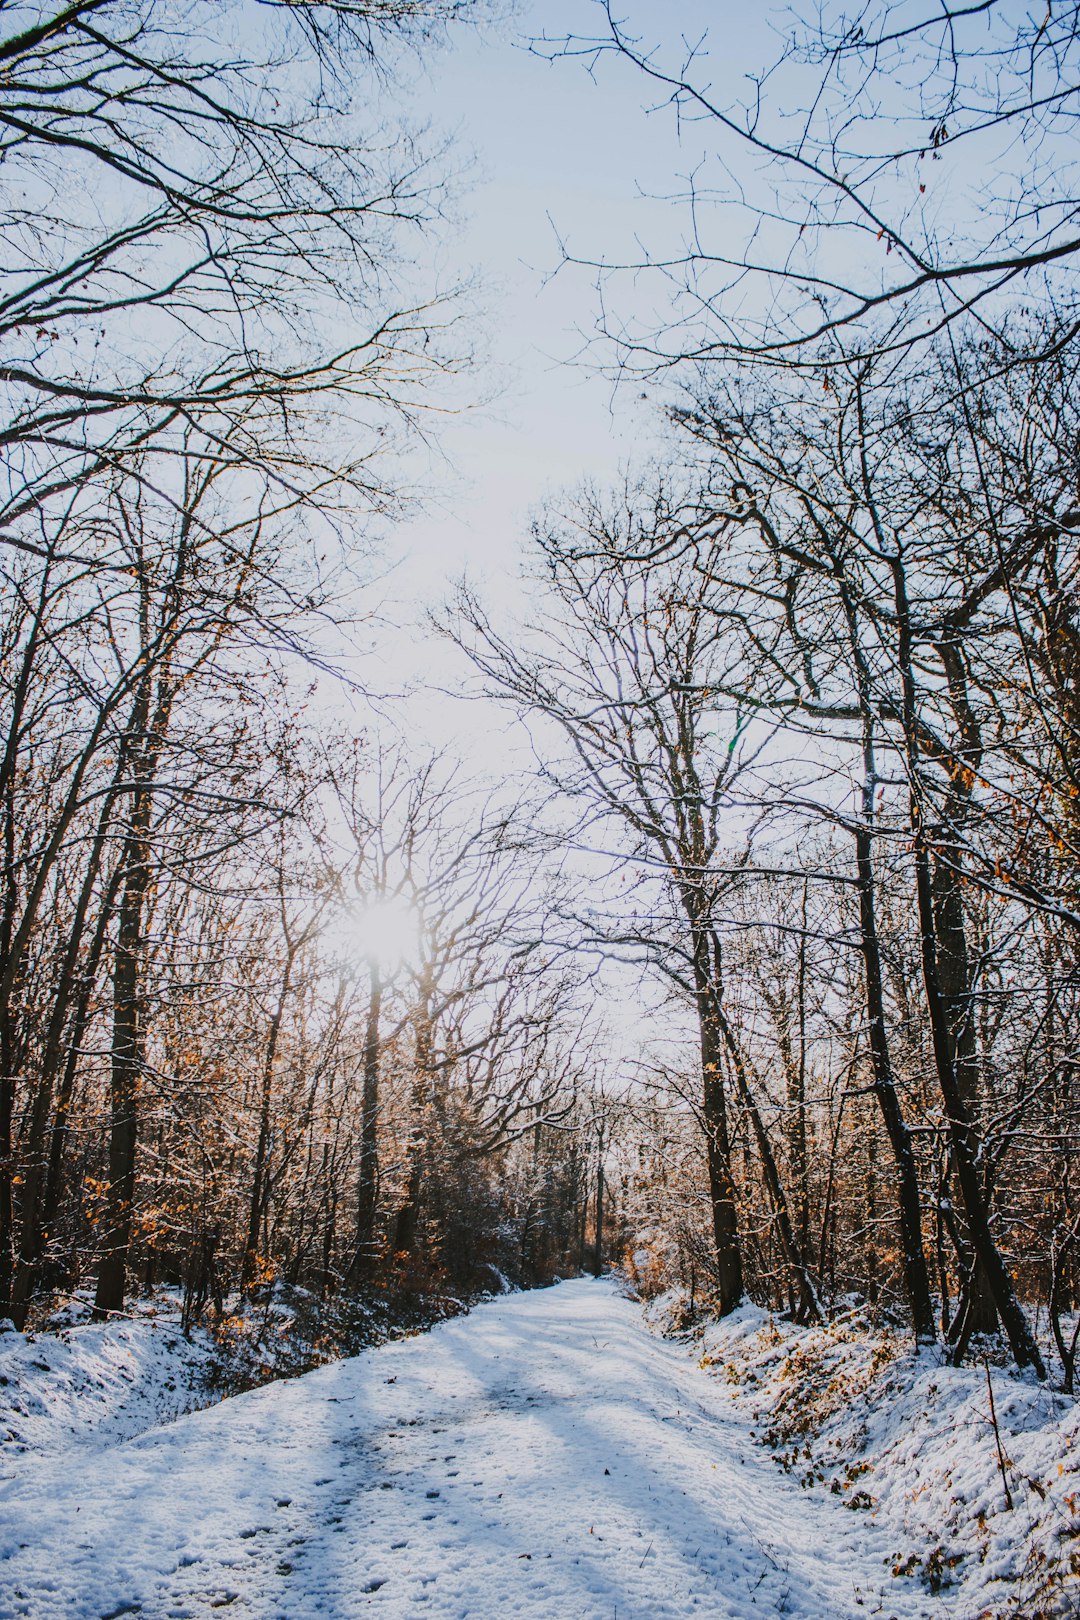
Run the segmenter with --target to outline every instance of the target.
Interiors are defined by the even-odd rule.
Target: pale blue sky
[[[493,405],[442,426],[439,436],[451,464],[431,469],[431,502],[424,515],[394,531],[387,554],[403,559],[385,590],[402,605],[438,601],[464,569],[496,600],[513,601],[512,577],[529,514],[547,493],[589,477],[604,482],[657,443],[658,413],[637,384],[617,391],[582,358],[582,335],[594,330],[598,307],[594,275],[559,265],[559,236],[580,256],[634,259],[641,239],[652,248],[681,241],[685,215],[664,199],[701,155],[702,141],[692,130],[680,137],[668,112],[647,114],[648,86],[629,66],[603,61],[594,79],[578,61],[547,62],[526,47],[531,36],[597,28],[596,8],[587,0],[526,0],[501,27],[463,34],[431,63],[415,94],[415,112],[456,133],[461,154],[476,158],[462,203],[466,223],[446,240],[439,255],[448,281],[475,268],[481,280],[481,334],[490,358],[479,379],[500,389]],[[676,50],[678,38],[714,31],[710,71],[733,95],[739,92],[735,48],[745,62],[766,60],[776,44],[763,26],[735,4],[680,0],[661,6],[654,0],[638,10]],[[382,642],[387,678],[422,667],[428,654],[393,634]],[[636,314],[646,315],[653,290],[640,292]]]

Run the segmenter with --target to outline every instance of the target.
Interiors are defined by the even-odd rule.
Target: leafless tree
[[[535,42],[546,56],[577,57],[595,74],[612,61],[640,76],[653,99],[653,116],[677,119],[690,170],[675,199],[687,209],[681,248],[655,248],[635,264],[615,265],[600,253],[593,262],[606,286],[603,326],[627,364],[653,371],[689,359],[741,357],[818,369],[836,355],[822,341],[840,335],[848,356],[901,348],[971,320],[995,327],[1010,300],[1030,299],[1054,305],[1064,326],[1075,322],[1075,265],[1080,246],[1080,185],[1073,132],[1080,93],[1080,36],[1073,0],[1030,11],[996,0],[926,6],[910,0],[778,10],[771,21],[782,42],[763,44],[761,59],[741,61],[719,28],[688,36],[674,7],[663,16],[596,0],[594,30]],[[667,328],[652,332],[622,311],[616,283],[645,273],[667,290],[674,314]]]
[[[477,599],[465,591],[459,601],[459,636],[492,689],[561,733],[567,754],[546,759],[545,773],[582,805],[585,828],[620,827],[631,858],[658,878],[661,893],[668,891],[678,919],[671,933],[644,918],[596,924],[613,949],[620,943],[659,962],[682,986],[696,1012],[700,1044],[701,1118],[707,1149],[718,1298],[723,1311],[732,1310],[744,1294],[725,1076],[729,1064],[739,1100],[751,1112],[786,1256],[804,1312],[817,1311],[812,1283],[798,1245],[772,1147],[756,1108],[745,1063],[726,1005],[721,921],[726,890],[735,876],[725,855],[725,817],[739,813],[739,777],[764,740],[747,734],[747,709],[723,696],[732,646],[716,613],[708,527],[699,532],[696,569],[639,563],[643,537],[648,551],[659,532],[688,532],[680,501],[662,486],[643,502],[639,492],[620,508],[587,496],[567,520],[538,526],[538,581],[543,583],[543,613],[523,638],[494,628]]]

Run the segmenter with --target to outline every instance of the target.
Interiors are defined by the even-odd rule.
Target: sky
[[[394,524],[384,538],[385,573],[372,590],[368,650],[344,660],[367,693],[387,693],[376,730],[395,728],[418,755],[434,747],[461,761],[465,778],[498,785],[499,794],[532,799],[533,750],[562,745],[552,730],[534,722],[529,731],[497,700],[481,697],[464,655],[431,632],[424,615],[445,605],[457,580],[466,575],[501,630],[529,607],[519,580],[531,516],[546,498],[589,481],[603,485],[663,450],[665,389],[633,381],[614,386],[595,338],[599,307],[596,271],[561,264],[563,249],[588,261],[628,262],[684,244],[686,209],[671,200],[705,152],[709,128],[678,128],[669,111],[652,109],[649,85],[630,65],[613,60],[599,62],[593,75],[581,61],[547,60],[528,40],[597,28],[594,0],[524,0],[500,27],[456,33],[454,42],[427,62],[406,111],[453,135],[460,164],[467,166],[458,224],[437,245],[431,266],[446,283],[477,277],[481,357],[471,387],[490,401],[439,424],[437,453],[418,465],[425,501],[409,521]],[[677,54],[681,34],[696,42],[709,27],[715,46],[704,67],[726,101],[740,95],[740,65],[761,67],[777,51],[777,38],[759,21],[741,17],[736,37],[728,25],[738,9],[727,0],[638,0],[637,13],[662,27],[666,50]],[[609,963],[601,979],[619,1010],[613,1057],[681,1028],[681,1018],[657,1017],[665,992],[635,967]],[[570,857],[583,889],[599,907],[611,903],[621,880],[595,846],[596,831]],[[621,280],[618,316],[663,323],[671,307],[652,303],[656,287]],[[369,730],[370,699],[335,687],[331,702],[351,704],[357,729]]]
[[[524,0],[507,19],[487,29],[463,30],[429,62],[412,90],[413,113],[452,133],[465,175],[460,222],[438,246],[437,269],[447,282],[475,275],[478,285],[480,362],[472,386],[490,396],[489,402],[439,425],[439,453],[421,468],[425,505],[386,537],[384,556],[393,566],[379,587],[390,625],[375,634],[374,655],[359,661],[361,679],[387,691],[412,678],[451,688],[463,683],[463,663],[415,627],[426,609],[445,600],[452,581],[466,574],[496,610],[510,614],[521,600],[515,583],[530,516],[546,497],[590,479],[603,484],[618,477],[621,468],[657,452],[663,435],[658,398],[644,397],[640,383],[616,387],[602,372],[593,338],[599,306],[594,272],[560,264],[563,248],[584,258],[635,259],[643,240],[651,247],[680,241],[685,217],[668,199],[701,154],[701,139],[677,130],[669,113],[648,111],[647,84],[629,66],[602,62],[593,76],[580,61],[546,61],[529,39],[597,28],[592,0]],[[435,742],[448,734],[472,739],[502,725],[487,709],[483,721],[429,695],[410,710]],[[693,39],[737,12],[733,5],[674,0],[662,10],[664,33],[674,48],[682,32]],[[742,20],[738,37],[743,54],[765,60],[775,45],[762,25]],[[724,56],[709,65],[727,82],[737,78],[727,37]],[[647,317],[651,312],[643,289],[631,313]]]
[[[440,747],[462,760],[467,777],[521,784],[533,765],[530,736],[492,699],[460,700],[473,683],[464,656],[428,630],[424,614],[446,602],[455,581],[467,575],[498,622],[508,622],[526,606],[518,579],[531,515],[545,498],[589,480],[602,484],[659,450],[663,429],[658,397],[646,396],[639,382],[615,388],[591,342],[599,313],[595,272],[560,265],[562,247],[585,258],[636,259],[640,242],[680,241],[684,217],[666,200],[701,152],[692,142],[681,142],[669,116],[648,114],[645,82],[619,63],[603,64],[594,78],[577,61],[547,61],[527,44],[530,37],[596,26],[590,0],[526,0],[501,27],[458,32],[453,43],[428,61],[412,92],[411,116],[452,134],[464,175],[459,222],[436,246],[432,267],[446,283],[477,278],[479,364],[469,387],[489,400],[437,426],[437,453],[418,463],[425,501],[408,521],[394,524],[383,540],[384,574],[372,591],[368,652],[346,654],[345,664],[367,690],[389,694],[380,722],[407,734],[412,748]],[[671,5],[667,26],[699,35],[718,7],[696,2]],[[323,700],[351,705],[357,729],[368,729],[368,699],[323,686]],[[574,859],[600,894],[607,893],[606,861],[579,854]],[[637,1028],[624,1000],[620,1027],[631,1045]],[[632,313],[649,314],[643,293]]]
[[[529,40],[597,30],[603,21],[596,0],[522,0],[497,27],[456,31],[451,44],[427,59],[403,109],[415,121],[452,134],[463,173],[459,219],[434,248],[430,267],[447,283],[476,277],[480,358],[471,389],[490,396],[489,403],[444,421],[437,430],[439,452],[417,466],[424,497],[420,510],[385,536],[386,573],[372,592],[369,652],[344,660],[367,690],[392,694],[415,682],[415,695],[381,710],[418,747],[444,745],[473,776],[522,780],[532,764],[528,736],[494,700],[460,701],[472,682],[466,660],[425,626],[425,612],[446,602],[456,580],[466,574],[501,629],[527,606],[518,579],[530,520],[545,498],[589,480],[602,485],[617,479],[622,468],[662,451],[664,391],[633,381],[614,387],[594,339],[599,309],[595,272],[561,263],[563,247],[581,259],[632,262],[682,247],[687,210],[671,200],[706,155],[715,157],[715,126],[677,124],[669,109],[654,107],[656,92],[630,64],[604,58],[591,74],[584,61],[550,60]],[[722,0],[623,0],[622,8],[662,39],[665,61],[680,60],[680,39],[709,42],[694,74],[726,106],[748,92],[747,74],[775,60],[786,15],[782,4],[755,10]],[[662,325],[671,307],[651,304],[657,282],[623,277],[615,317]],[[608,892],[602,870],[577,853],[601,903]],[[724,207],[709,217],[710,241],[724,240]],[[369,717],[367,701],[352,699],[359,728]],[[339,687],[332,701],[351,701]]]

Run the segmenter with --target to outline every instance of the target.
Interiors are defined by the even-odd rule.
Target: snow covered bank
[[[227,1312],[211,1331],[203,1327],[181,1330],[181,1293],[165,1288],[131,1302],[126,1316],[102,1324],[90,1321],[91,1295],[79,1293],[35,1332],[0,1331],[0,1480],[34,1464],[35,1457],[60,1455],[75,1446],[103,1447],[138,1436],[155,1426],[274,1379],[293,1377],[363,1348],[422,1330],[467,1308],[465,1301],[447,1296],[371,1290],[368,1297],[322,1303],[302,1289],[273,1286],[263,1298]]]
[[[959,1620],[1045,1620],[1080,1616],[1080,1403],[997,1366],[947,1367],[934,1355],[914,1356],[908,1338],[871,1328],[858,1314],[809,1330],[773,1321],[755,1307],[749,1305],[694,1337],[698,1360],[732,1390],[785,1474],[812,1495],[830,1494],[852,1511],[852,1518],[884,1533],[897,1579],[939,1596]],[[665,1305],[659,1301],[650,1314],[662,1324]]]
[[[746,1620],[775,1614],[806,1620],[934,1620],[959,1613],[948,1597],[891,1574],[896,1549],[891,1531],[868,1515],[851,1513],[827,1490],[805,1491],[750,1439],[751,1415],[727,1381],[702,1372],[686,1348],[648,1332],[639,1309],[607,1283],[579,1281],[491,1302],[428,1333],[242,1395],[110,1448],[49,1460],[0,1487],[0,1611],[27,1620],[95,1620],[135,1613],[147,1620],[189,1620],[216,1606],[260,1620],[354,1617],[558,1620]]]
[[[7,1478],[39,1456],[56,1456],[81,1446],[109,1444],[125,1440],[221,1397],[215,1378],[221,1362],[209,1333],[197,1329],[187,1338],[180,1330],[179,1301],[163,1295],[151,1302],[134,1306],[130,1319],[91,1324],[79,1303],[58,1319],[53,1330],[33,1333],[0,1332],[0,1479]]]

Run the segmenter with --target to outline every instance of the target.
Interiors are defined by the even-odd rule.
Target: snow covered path
[[[837,1620],[872,1614],[903,1620],[948,1614],[946,1605],[887,1572],[888,1548],[866,1514],[849,1512],[825,1492],[800,1490],[748,1436],[746,1412],[680,1348],[650,1335],[637,1308],[604,1283],[579,1281],[490,1303],[432,1332],[221,1403],[123,1443],[43,1460],[0,1488],[0,1616],[46,1620],[99,1620],[133,1613],[154,1620],[202,1616],[215,1606],[260,1620],[306,1620],[310,1616],[454,1617],[458,1620],[652,1620],[656,1617],[744,1620],[768,1614]]]

